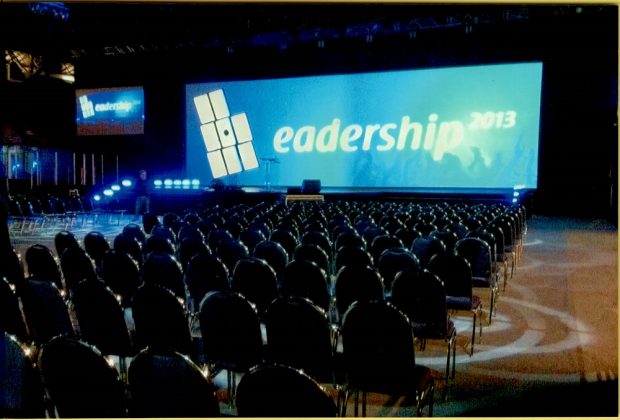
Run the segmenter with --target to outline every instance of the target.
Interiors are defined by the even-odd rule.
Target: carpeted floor
[[[523,256],[515,274],[499,297],[496,316],[491,325],[484,325],[482,337],[472,357],[467,354],[471,324],[470,316],[454,316],[458,332],[455,379],[451,381],[445,400],[440,398],[445,364],[445,344],[429,342],[425,351],[417,351],[417,362],[435,369],[439,386],[436,396],[434,416],[447,417],[580,416],[618,416],[618,274],[617,229],[603,222],[533,216],[529,221]],[[380,395],[370,395],[368,416],[415,416],[414,410],[402,403]],[[130,221],[130,216],[124,216],[120,221],[103,219],[97,224],[71,228],[79,240],[90,230],[99,230],[111,241],[124,225]],[[53,249],[54,230],[45,234],[15,235],[12,242],[21,254],[33,243],[41,243]],[[489,298],[487,290],[478,290],[488,309]],[[223,404],[223,414],[235,414]],[[352,400],[346,415],[353,416]]]

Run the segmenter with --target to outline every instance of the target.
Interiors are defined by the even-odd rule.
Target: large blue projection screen
[[[260,80],[192,84],[186,85],[187,175],[208,182],[214,178],[244,186],[263,187],[268,180],[272,186],[299,186],[304,179],[320,179],[323,187],[362,189],[402,190],[428,188],[482,189],[537,188],[538,149],[542,62],[510,64]]]

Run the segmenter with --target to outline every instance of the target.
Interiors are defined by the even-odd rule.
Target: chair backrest
[[[315,230],[313,231],[308,231],[302,235],[301,240],[300,239],[301,244],[314,244],[320,247],[326,254],[331,259],[333,245],[327,234],[320,231]]]
[[[252,253],[256,245],[260,242],[266,240],[267,236],[262,231],[257,228],[248,228],[243,230],[240,234],[239,238],[249,250],[250,254]]]
[[[229,275],[229,271],[221,260],[215,256],[203,253],[200,253],[193,256],[189,261],[185,270],[185,281],[191,298],[193,299],[196,309],[204,297],[208,292],[216,290],[224,291],[230,289]]]
[[[262,340],[260,322],[256,309],[247,299],[235,292],[213,291],[206,295],[200,305],[199,312],[199,322],[202,335],[204,356],[207,363],[226,369],[243,372],[262,360]]]
[[[139,224],[134,223],[130,223],[126,225],[122,228],[122,233],[137,240],[141,246],[144,246],[146,239],[146,235]]]
[[[142,271],[144,283],[158,285],[172,291],[178,297],[185,301],[187,298],[186,287],[184,281],[184,277],[181,265],[172,255],[164,252],[152,252],[146,257]]]
[[[267,340],[267,356],[271,361],[300,369],[321,382],[334,383],[334,371],[333,346],[331,335],[331,327],[325,312],[313,304],[310,300],[299,297],[277,298],[268,308],[264,318]]]
[[[177,243],[177,236],[174,231],[172,226],[155,226],[151,231],[150,237],[157,237],[167,239],[171,244],[176,245]]]
[[[390,249],[396,249],[403,248],[403,242],[395,236],[388,234],[380,235],[375,237],[371,243],[370,252],[374,262],[376,266],[381,255],[385,250]]]
[[[146,239],[143,249],[143,253],[147,258],[150,253],[154,252],[159,253],[166,253],[175,257],[176,253],[176,248],[174,244],[170,239],[163,235],[149,235]]]
[[[265,260],[273,268],[278,276],[289,262],[289,257],[285,249],[276,241],[267,240],[257,243],[251,256]]]
[[[186,354],[192,354],[192,339],[189,327],[189,322],[182,303],[171,291],[155,284],[144,284],[137,289],[132,300],[132,312],[135,329],[135,339],[138,350],[150,345],[157,349],[170,349]]]
[[[304,417],[337,417],[337,408],[333,400],[319,384],[309,376],[302,372],[291,367],[273,364],[266,364],[254,367],[240,379],[235,400],[238,411],[238,415],[242,417],[283,417],[287,418]]]
[[[212,253],[205,241],[203,236],[200,232],[200,236],[189,236],[185,237],[179,241],[179,245],[177,249],[177,253],[178,259],[181,264],[182,268],[185,270],[191,258],[198,254],[204,254],[209,255]]]
[[[224,263],[231,273],[235,268],[237,262],[242,259],[250,256],[248,248],[238,239],[234,239],[232,240],[224,240],[220,241],[215,251],[215,253]]]
[[[276,273],[264,260],[257,258],[252,257],[239,259],[235,267],[230,282],[231,290],[241,294],[256,306],[260,317],[267,307],[278,295]]]
[[[82,282],[74,289],[73,300],[74,308],[79,326],[80,335],[81,339],[95,346],[104,354],[108,354],[127,356],[132,354],[132,345],[127,326],[125,322],[124,311],[112,292],[103,282],[96,280],[87,280]]]
[[[492,257],[489,245],[483,240],[478,238],[466,237],[458,241],[455,246],[455,253],[466,258],[471,265],[472,275],[475,278],[487,279],[491,276],[492,264]]]
[[[426,268],[430,260],[434,255],[446,253],[446,247],[440,239],[429,237],[420,237],[413,241],[411,249],[412,253],[416,255],[418,258],[422,267],[422,268]]]
[[[293,260],[287,265],[282,273],[279,277],[279,290],[281,297],[294,296],[306,298],[325,311],[329,310],[330,302],[330,287],[328,277],[325,271],[311,261],[301,260]]]
[[[336,305],[339,315],[342,317],[352,303],[356,301],[362,301],[383,300],[384,294],[384,289],[381,277],[377,270],[368,266],[364,267],[352,266],[344,266],[337,272],[335,283],[335,289]]]
[[[374,224],[367,227],[363,230],[362,235],[367,245],[367,250],[371,251],[370,247],[372,246],[373,241],[376,237],[388,234],[387,230],[381,227]]]
[[[64,251],[60,259],[62,272],[64,277],[66,287],[70,294],[71,294],[77,285],[84,280],[97,280],[98,276],[96,269],[95,263],[91,257],[82,248],[76,247],[70,247]]]
[[[403,248],[392,248],[384,251],[379,258],[377,265],[378,270],[383,279],[385,289],[390,290],[395,277],[401,270],[406,270],[421,271],[421,266],[419,260],[413,253]]]
[[[422,233],[412,228],[402,227],[395,231],[394,235],[401,240],[405,249],[411,249],[411,246],[414,240],[422,236]]]
[[[63,254],[66,249],[70,247],[80,247],[79,243],[72,232],[65,230],[59,232],[54,236],[54,240],[56,255],[60,258]]]
[[[17,337],[23,341],[28,339],[28,332],[20,306],[17,294],[16,294],[8,281],[4,278],[0,278],[0,332],[4,331]]]
[[[360,266],[358,267],[374,266],[370,253],[363,248],[356,246],[343,246],[337,250],[334,263],[334,269],[336,273],[344,266]]]
[[[76,339],[67,337],[56,337],[42,347],[39,356],[39,365],[42,377],[51,399],[60,417],[64,418],[75,417],[125,417],[127,413],[127,405],[124,387],[117,371],[96,348]]]
[[[129,409],[130,417],[142,418],[147,417],[162,417],[166,418],[181,417],[195,417],[202,418],[219,417],[220,412],[214,387],[203,374],[199,367],[188,358],[180,353],[171,351],[155,351],[151,349],[144,349],[132,361],[128,370],[128,381],[131,398]]]
[[[106,253],[102,261],[101,271],[101,277],[109,288],[116,294],[121,296],[123,306],[130,306],[133,295],[142,282],[140,268],[137,262],[127,253],[118,251],[114,249],[110,249]]]
[[[114,250],[118,252],[123,252],[129,255],[138,263],[139,267],[142,267],[144,259],[142,251],[142,245],[136,238],[129,235],[125,233],[121,233],[114,238],[113,245]]]
[[[365,250],[367,246],[365,241],[363,237],[351,228],[351,230],[344,231],[338,234],[334,243],[334,250],[337,251],[344,246],[348,246],[359,247]]]
[[[279,227],[272,231],[270,236],[270,240],[277,242],[285,249],[289,258],[293,258],[293,253],[298,243],[297,239],[295,235],[290,229],[286,229],[283,227]]]
[[[363,389],[368,391],[389,392],[393,389],[402,389],[403,385],[413,381],[415,366],[414,333],[409,318],[392,304],[382,301],[358,301],[350,306],[344,317],[341,330],[344,368],[346,372],[348,385],[356,389]]]
[[[325,271],[330,273],[330,259],[328,255],[320,246],[316,244],[307,243],[305,244],[299,244],[295,249],[293,253],[293,260],[303,260],[312,261]]]
[[[5,278],[13,285],[17,288],[18,294],[25,285],[24,271],[18,254],[12,246],[0,246],[0,276]]]
[[[459,238],[456,233],[450,231],[444,230],[437,230],[432,232],[431,232],[430,236],[438,239],[442,241],[446,247],[446,253],[452,253],[455,245]]]
[[[443,283],[438,276],[426,270],[416,272],[408,271],[401,271],[395,278],[392,289],[391,302],[408,316],[414,327],[414,331],[421,332],[423,336],[434,333],[446,333],[448,325],[448,316],[446,302],[446,292]]]
[[[25,257],[27,268],[29,275],[40,280],[46,280],[54,283],[60,290],[64,289],[62,278],[62,276],[58,262],[51,251],[47,246],[39,244],[32,245],[26,250]]]
[[[85,235],[83,240],[84,248],[90,257],[94,260],[97,267],[100,267],[104,256],[106,252],[111,248],[105,237],[101,232],[95,231],[91,231]]]
[[[42,344],[54,337],[58,335],[74,336],[75,332],[72,325],[67,305],[61,296],[59,290],[54,284],[47,281],[40,281],[32,278],[28,280],[21,296],[27,325],[33,338],[37,343]]]
[[[144,230],[145,234],[150,234],[155,226],[160,225],[160,223],[156,215],[152,213],[148,212],[147,212],[143,214],[142,219],[142,223]]]
[[[428,270],[440,278],[444,284],[446,296],[448,304],[452,299],[455,303],[461,300],[465,304],[470,304],[472,297],[472,277],[471,266],[466,258],[459,255],[451,254],[449,255],[439,255],[432,258],[429,264]]]
[[[39,374],[34,367],[34,363],[22,347],[22,343],[7,333],[0,331],[0,377],[0,417],[5,418],[45,418],[44,397],[44,391]]]

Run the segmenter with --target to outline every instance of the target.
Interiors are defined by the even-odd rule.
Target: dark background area
[[[543,61],[543,83],[540,131],[539,186],[530,203],[536,213],[617,219],[617,152],[618,9],[616,5],[469,5],[365,4],[254,4],[180,3],[176,4],[86,3],[64,3],[68,19],[33,12],[30,3],[0,3],[0,50],[26,51],[41,58],[42,72],[20,82],[10,82],[0,73],[0,124],[8,125],[21,132],[35,145],[93,153],[119,153],[122,167],[131,173],[145,165],[182,176],[184,169],[184,85],[191,82],[338,73],[527,61]],[[145,87],[146,119],[145,134],[135,136],[79,137],[75,135],[75,88],[134,86]],[[75,84],[71,84],[45,76],[64,61],[75,65]]]

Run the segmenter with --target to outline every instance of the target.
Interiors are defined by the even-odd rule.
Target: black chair
[[[200,329],[202,337],[204,360],[213,376],[220,370],[226,370],[228,375],[228,402],[233,403],[236,390],[236,373],[246,373],[250,368],[263,360],[263,347],[259,317],[255,307],[248,300],[238,293],[227,291],[212,291],[205,296],[200,305],[199,314]]]
[[[229,271],[233,271],[238,261],[242,259],[250,256],[248,249],[240,240],[232,239],[234,240],[226,240],[220,241],[216,249],[216,254],[225,264]]]
[[[337,250],[334,263],[334,272],[338,272],[343,266],[357,266],[359,267],[374,266],[371,255],[364,248],[355,246],[343,246]]]
[[[181,265],[172,255],[164,252],[152,252],[146,257],[142,271],[143,273],[143,280],[145,284],[151,284],[158,285],[167,289],[174,293],[178,298],[182,299],[184,304],[187,300],[187,295],[186,286],[184,282],[184,277]]]
[[[155,214],[150,212],[145,212],[142,217],[142,221],[143,229],[146,235],[150,234],[155,226],[157,226],[161,224]]]
[[[450,254],[454,251],[454,247],[459,238],[456,233],[444,230],[437,230],[430,233],[430,237],[438,239],[442,241],[446,247],[446,254]]]
[[[125,320],[123,309],[111,290],[103,282],[96,280],[82,281],[74,290],[73,303],[76,316],[79,326],[80,338],[86,342],[95,346],[105,355],[118,355],[120,362],[119,366],[122,376],[125,372],[125,358],[134,354],[132,343]]]
[[[262,231],[257,229],[247,228],[240,233],[239,238],[244,244],[248,249],[251,254],[257,244],[267,239],[267,237]]]
[[[426,270],[422,271],[415,271],[405,270],[397,274],[392,287],[391,303],[404,312],[412,323],[415,337],[420,340],[420,346],[424,351],[427,340],[443,340],[447,345],[447,351],[444,396],[447,393],[449,378],[455,376],[456,330],[454,324],[449,318],[446,302],[446,293],[443,282],[434,274]],[[452,356],[452,372],[450,373],[450,360]]]
[[[470,355],[473,355],[475,339],[476,324],[476,320],[479,319],[479,337],[481,337],[482,331],[482,311],[483,307],[481,299],[478,295],[473,294],[471,266],[464,257],[453,254],[449,255],[439,255],[432,258],[429,264],[428,270],[439,277],[443,281],[446,294],[446,306],[449,311],[466,311],[472,313],[472,330]]]
[[[122,234],[126,235],[133,238],[137,240],[141,246],[144,246],[146,239],[146,233],[142,229],[140,225],[135,223],[130,223],[125,225],[122,230]]]
[[[337,273],[335,281],[335,289],[336,307],[340,321],[350,305],[356,301],[361,301],[384,300],[384,289],[383,282],[379,273],[377,270],[368,266],[364,267],[358,266],[343,266]]]
[[[225,291],[230,288],[229,277],[229,271],[220,259],[212,255],[201,253],[193,256],[189,261],[185,273],[185,281],[192,301],[196,310],[206,294],[211,291]]]
[[[516,257],[514,251],[509,248],[506,248],[506,237],[504,233],[504,229],[499,224],[490,224],[486,229],[493,234],[496,240],[496,252],[498,264],[502,264],[504,272],[504,284],[503,289],[505,290],[508,278],[508,265],[510,259],[510,278],[513,278],[516,267]]]
[[[132,300],[132,312],[135,328],[135,338],[136,348],[143,349],[148,346],[158,350],[173,350],[193,357],[194,352],[188,317],[181,302],[172,292],[158,285],[150,284],[144,284],[137,289]]]
[[[285,249],[277,242],[269,240],[260,242],[256,245],[251,256],[265,260],[265,261],[272,267],[278,276],[280,274],[289,261],[289,257]]]
[[[446,253],[446,247],[440,239],[429,237],[420,237],[413,241],[411,251],[417,257],[421,264],[422,268],[426,268],[430,260],[434,255]]]
[[[102,263],[103,258],[106,252],[110,249],[110,245],[103,234],[97,231],[91,231],[85,235],[83,241],[85,250],[88,254],[94,261],[97,268],[100,268]]]
[[[387,230],[374,224],[364,229],[362,236],[365,241],[367,245],[367,249],[370,253],[371,249],[369,249],[373,242],[376,237],[388,234]]]
[[[455,246],[455,253],[467,259],[471,266],[472,276],[472,286],[475,288],[487,288],[490,292],[490,302],[488,323],[491,323],[495,310],[498,289],[496,272],[494,273],[492,265],[492,257],[489,245],[484,241],[478,238],[467,237],[459,240]]]
[[[289,258],[292,259],[294,251],[298,244],[297,238],[294,233],[287,229],[282,228],[278,228],[272,231],[269,239],[278,243],[285,249]]]
[[[220,413],[218,402],[213,385],[209,382],[197,365],[185,356],[177,352],[169,351],[155,351],[148,348],[143,350],[133,359],[128,372],[128,382],[131,398],[129,406],[129,413],[130,417],[199,418],[219,417]]]
[[[21,263],[19,256],[13,247],[9,246],[0,247],[0,277],[4,277],[15,287],[17,292],[20,293],[25,284],[24,270]]]
[[[433,414],[434,391],[434,378],[429,368],[416,364],[413,328],[408,318],[394,306],[384,301],[358,301],[351,305],[344,317],[341,330],[344,368],[346,373],[347,385],[345,400],[342,414],[345,415],[348,399],[351,393],[355,393],[355,413],[357,417],[360,390],[362,394],[362,416],[366,416],[366,396],[368,392],[386,394],[394,397],[407,396],[413,397],[416,404],[416,414],[421,417],[424,406],[429,406],[429,417]]]
[[[63,283],[62,274],[57,260],[54,256],[52,252],[47,246],[39,244],[34,244],[27,248],[25,255],[26,264],[28,268],[27,270],[30,276],[42,280],[46,280],[54,283],[59,290],[64,291],[64,287]]]
[[[54,236],[54,240],[56,255],[60,258],[63,254],[66,249],[72,247],[80,247],[79,243],[72,232],[65,230],[59,232]]]
[[[313,262],[326,272],[329,273],[331,272],[330,267],[330,259],[327,253],[319,246],[315,244],[306,243],[308,244],[299,244],[295,249],[293,253],[293,260],[304,260]]]
[[[278,295],[277,281],[275,271],[263,260],[252,257],[250,258],[243,258],[238,261],[234,269],[230,282],[231,290],[241,294],[254,304],[255,304],[260,317],[261,317],[268,306]]]
[[[146,259],[150,253],[165,253],[175,257],[177,251],[175,246],[171,240],[163,236],[154,235],[150,235],[146,240],[143,247],[143,253]]]
[[[306,417],[336,417],[338,413],[336,405],[332,399],[318,383],[303,372],[287,366],[272,364],[264,364],[255,367],[245,374],[240,381],[236,398],[236,403],[239,417],[281,417],[285,418]]]
[[[334,243],[334,250],[337,251],[345,246],[350,247],[359,247],[365,250],[367,246],[366,242],[362,236],[355,231],[351,230],[340,233],[337,237]]]
[[[195,237],[184,237],[180,242],[178,247],[177,252],[178,259],[184,271],[187,267],[188,263],[195,255],[199,254],[203,254],[208,255],[212,253],[205,241],[201,238]]]
[[[403,248],[392,248],[384,251],[378,259],[377,268],[382,277],[386,291],[390,291],[395,277],[399,272],[404,270],[421,271],[422,268],[418,259],[413,253]]]
[[[322,231],[315,230],[313,231],[308,231],[301,236],[300,243],[303,244],[313,244],[319,246],[326,254],[329,258],[329,262],[332,259],[333,245],[327,234]]]
[[[137,262],[139,267],[142,267],[144,260],[141,243],[134,237],[130,236],[129,234],[121,233],[114,238],[113,245],[113,249],[118,252],[122,252],[128,254],[133,259]]]
[[[369,250],[374,262],[375,266],[376,266],[381,255],[385,250],[390,249],[399,249],[404,248],[402,241],[395,236],[390,234],[380,235],[374,238],[372,242]]]
[[[267,340],[267,358],[273,362],[301,369],[320,382],[336,385],[335,371],[336,367],[334,356],[335,352],[335,342],[330,323],[325,312],[307,299],[300,297],[287,297],[275,299],[267,309],[264,318]]]
[[[121,297],[121,305],[124,307],[130,306],[133,295],[142,282],[142,275],[137,262],[128,254],[124,252],[120,252],[114,249],[110,249],[105,255],[102,261],[101,276],[106,285],[117,295]]]
[[[0,418],[45,418],[44,390],[39,373],[35,368],[34,362],[26,351],[24,343],[5,332],[0,331],[0,377]]]
[[[414,240],[422,236],[422,234],[416,230],[404,227],[395,231],[394,236],[401,240],[405,249],[411,249],[412,244]]]
[[[211,250],[216,250],[220,243],[220,242],[230,240],[234,240],[234,237],[226,229],[222,228],[217,228],[210,230],[207,236],[207,244]]]
[[[280,295],[285,297],[294,296],[306,298],[325,311],[329,312],[331,299],[330,292],[330,283],[326,272],[313,262],[304,260],[292,260],[285,268],[279,278],[279,291]]]
[[[75,332],[69,314],[69,310],[58,289],[54,284],[48,281],[40,281],[30,277],[21,295],[24,314],[31,336],[37,344],[41,344],[45,343],[55,336],[60,335],[74,336]]]
[[[28,341],[28,329],[25,322],[24,317],[20,308],[19,299],[12,286],[5,278],[0,278],[0,330],[16,336],[21,341]]]
[[[177,244],[177,236],[174,231],[172,227],[171,227],[165,226],[154,226],[149,237],[158,237],[166,239],[172,244],[175,245]],[[148,236],[147,239],[148,241]]]
[[[70,296],[72,294],[76,286],[83,280],[98,280],[98,275],[96,269],[95,263],[91,257],[82,248],[76,247],[70,247],[65,250],[61,256],[60,263],[67,290]]]
[[[94,347],[74,338],[64,337],[56,337],[42,347],[39,356],[39,366],[44,384],[48,391],[51,402],[55,407],[59,417],[64,418],[78,417],[83,418],[127,417],[127,404],[124,386],[116,369],[111,367],[107,359]]]

